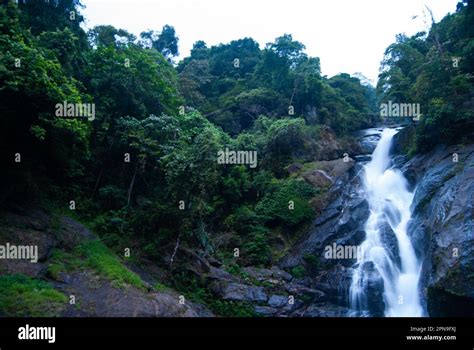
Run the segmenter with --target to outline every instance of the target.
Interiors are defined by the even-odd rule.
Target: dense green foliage
[[[260,115],[276,118],[287,116],[301,116],[308,124],[328,124],[338,133],[343,134],[369,125],[375,110],[375,101],[369,98],[374,95],[373,89],[347,74],[341,74],[330,79],[321,76],[319,58],[307,56],[304,52],[304,45],[293,39],[291,35],[285,34],[269,44],[262,50],[253,39],[247,38],[208,48],[203,41],[195,42],[191,55],[179,63],[178,67],[180,87],[188,105],[201,111],[212,121],[232,135],[237,134],[252,127]]]
[[[419,33],[411,37],[397,35],[397,41],[386,50],[381,73],[377,88],[383,100],[401,103],[420,103],[421,115],[421,120],[417,128],[417,148],[421,151],[429,150],[438,143],[453,143],[472,140],[472,134],[474,130],[474,104],[473,100],[474,90],[473,80],[474,64],[474,4],[470,0],[459,3],[456,12],[447,16],[438,23],[433,23],[429,33]]]
[[[295,227],[311,219],[314,211],[308,203],[315,191],[309,185],[293,180],[287,180],[285,168],[296,159],[310,159],[323,123],[342,135],[369,124],[374,110],[373,89],[345,73],[330,79],[321,76],[319,59],[305,55],[304,46],[286,33],[262,49],[253,39],[247,38],[208,48],[202,40],[195,44],[191,54],[175,67],[171,63],[178,52],[178,39],[172,26],[164,26],[161,32],[145,31],[138,38],[124,30],[107,25],[94,27],[87,33],[81,29],[80,2],[70,1],[10,3],[0,8],[1,34],[0,76],[4,86],[0,92],[2,151],[9,165],[3,174],[1,204],[22,199],[67,209],[73,200],[74,215],[89,223],[107,245],[119,251],[125,246],[132,246],[147,255],[158,259],[165,251],[172,252],[176,242],[226,257],[236,245],[244,251],[241,263],[264,265],[271,263],[272,254],[269,242],[273,230],[295,231]],[[217,164],[217,153],[225,149],[257,151],[259,166]],[[95,103],[94,120],[58,117],[55,113],[56,103]],[[110,266],[95,266],[105,261],[101,250],[91,249],[98,254],[87,257],[88,262],[106,273],[115,273]],[[213,241],[222,231],[229,237],[219,251]],[[49,269],[55,275],[65,266],[60,262]],[[21,155],[21,162],[14,162],[16,154]]]

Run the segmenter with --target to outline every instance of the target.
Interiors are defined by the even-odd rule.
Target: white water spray
[[[389,152],[393,137],[398,132],[393,129],[384,129],[379,142],[372,155],[372,159],[364,168],[363,182],[365,190],[365,195],[369,204],[370,214],[365,227],[366,237],[361,246],[361,254],[355,267],[350,290],[350,299],[352,308],[363,312],[370,300],[367,300],[366,291],[368,275],[363,268],[365,263],[372,262],[383,280],[384,290],[385,316],[392,317],[418,317],[423,315],[423,309],[420,303],[418,285],[421,267],[407,233],[407,225],[411,218],[410,208],[413,198],[413,193],[409,192],[406,179],[398,169],[389,168],[390,164]],[[381,237],[381,226],[388,223],[392,230],[398,243],[399,261],[384,247]]]

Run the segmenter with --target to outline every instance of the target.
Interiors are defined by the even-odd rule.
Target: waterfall
[[[369,204],[370,214],[365,226],[366,238],[361,245],[360,254],[354,267],[350,292],[350,298],[351,306],[361,314],[366,314],[370,301],[367,297],[368,288],[373,287],[374,274],[379,281],[383,279],[383,301],[385,305],[384,315],[388,317],[418,317],[423,315],[423,309],[420,303],[418,285],[421,269],[421,265],[417,258],[409,237],[407,233],[407,225],[411,218],[410,208],[414,194],[409,191],[406,179],[398,169],[390,168],[391,160],[389,154],[393,136],[397,133],[396,129],[383,129],[380,139],[373,153],[371,161],[364,166],[363,179],[365,197]],[[391,239],[395,234],[396,240],[394,246],[399,248],[397,252],[389,248],[382,233],[383,229],[388,230]]]

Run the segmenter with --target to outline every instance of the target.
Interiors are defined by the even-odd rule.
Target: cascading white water
[[[370,214],[365,227],[366,237],[360,248],[361,253],[355,266],[350,291],[350,300],[352,308],[363,312],[368,302],[366,292],[369,275],[364,268],[365,263],[371,262],[383,280],[385,311],[385,316],[392,317],[418,317],[423,315],[423,309],[420,303],[418,284],[421,267],[407,233],[407,225],[411,217],[410,207],[413,199],[413,193],[409,192],[406,180],[400,170],[390,168],[390,161],[389,152],[393,137],[398,132],[394,129],[384,129],[379,142],[373,153],[371,161],[365,165],[363,179],[366,198],[369,204]],[[388,223],[395,234],[398,244],[399,260],[391,254],[383,244],[381,234],[381,226]]]

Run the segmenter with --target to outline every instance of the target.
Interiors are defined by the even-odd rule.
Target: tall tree
[[[166,59],[170,60],[179,54],[178,49],[178,43],[179,39],[176,35],[174,27],[166,25],[162,28],[162,32],[158,32],[151,30],[143,32],[140,35],[141,39],[144,46],[153,48],[162,54]]]

